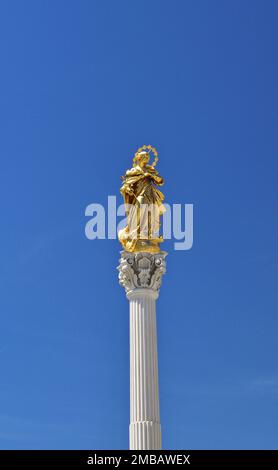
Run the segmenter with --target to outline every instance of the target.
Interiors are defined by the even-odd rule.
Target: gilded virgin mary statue
[[[135,154],[133,161],[133,167],[127,170],[125,174],[122,178],[123,182],[120,191],[124,199],[127,222],[126,227],[118,232],[118,237],[125,251],[134,252],[160,252],[159,244],[163,241],[162,236],[159,236],[160,217],[166,209],[163,207],[164,194],[156,187],[164,185],[164,181],[155,168],[158,158],[158,154],[155,148],[149,145],[139,148]],[[154,160],[150,165],[150,158],[151,152],[154,156]]]

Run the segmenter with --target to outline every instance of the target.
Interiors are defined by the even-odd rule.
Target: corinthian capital
[[[119,282],[125,289],[127,295],[136,289],[149,289],[158,295],[160,286],[161,286],[162,276],[166,271],[166,265],[165,258],[167,253],[162,251],[157,253],[139,252],[133,252],[121,251],[120,265],[118,266],[119,274]]]

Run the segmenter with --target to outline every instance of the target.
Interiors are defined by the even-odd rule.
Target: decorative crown
[[[133,160],[133,164],[136,165],[136,162],[141,158],[141,154],[144,152],[150,154],[152,153],[154,156],[155,157],[153,162],[150,166],[155,167],[157,163],[158,159],[158,153],[156,149],[150,145],[143,145],[142,147],[138,148],[137,152],[136,152]]]

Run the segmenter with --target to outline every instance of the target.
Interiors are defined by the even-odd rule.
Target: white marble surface
[[[122,252],[119,269],[119,282],[125,288],[130,307],[130,426],[129,430],[130,442],[130,450],[154,450],[161,449],[161,433],[159,405],[158,365],[157,350],[156,302],[161,284],[161,278],[166,269],[165,260],[167,253],[163,252],[153,254],[147,253],[134,253]]]

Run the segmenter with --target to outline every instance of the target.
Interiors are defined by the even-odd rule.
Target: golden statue
[[[145,145],[138,149],[133,160],[133,167],[127,171],[122,178],[123,182],[120,191],[124,198],[127,221],[127,226],[118,233],[119,240],[125,251],[134,252],[160,252],[159,244],[163,241],[162,236],[159,236],[160,218],[165,209],[162,203],[164,199],[164,194],[155,186],[162,186],[164,182],[163,178],[159,175],[155,168],[158,158],[158,154],[155,148],[149,145]],[[151,151],[155,157],[153,163],[149,165],[150,155]]]

